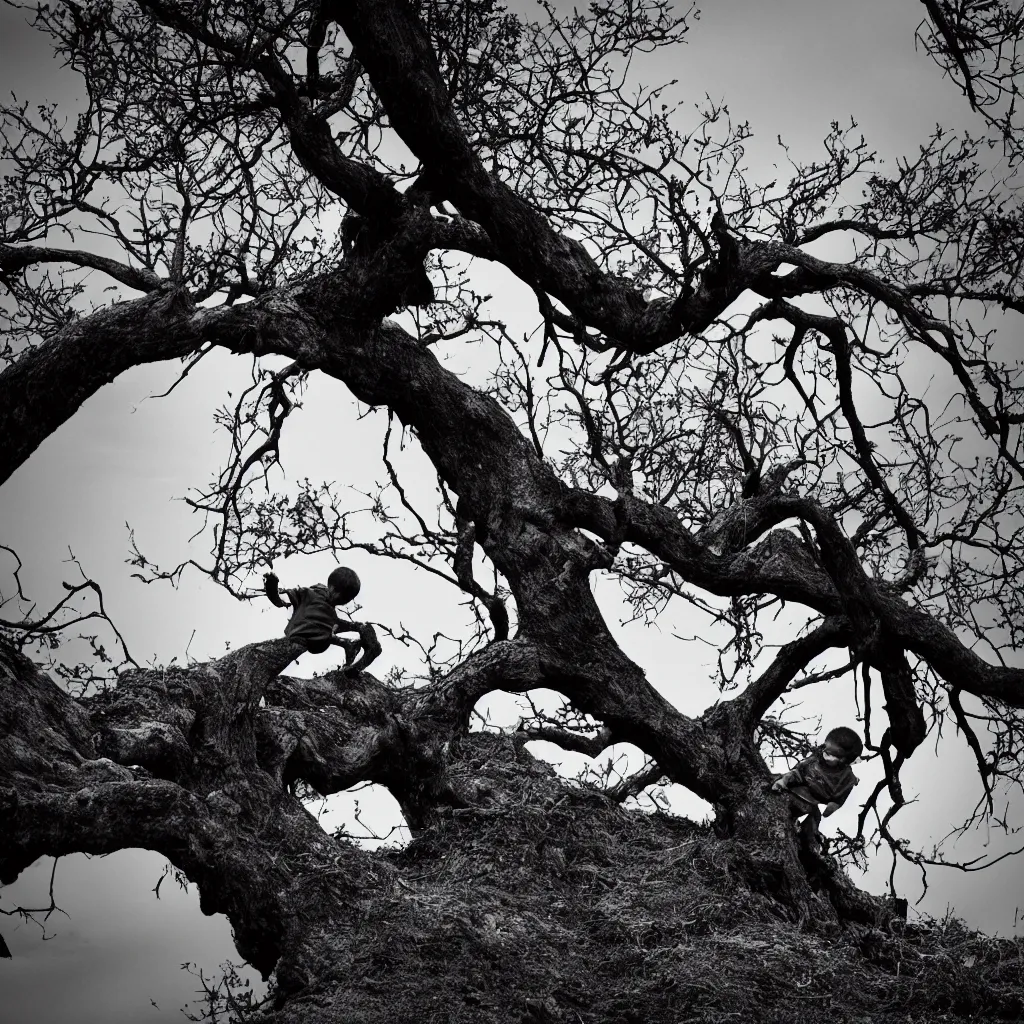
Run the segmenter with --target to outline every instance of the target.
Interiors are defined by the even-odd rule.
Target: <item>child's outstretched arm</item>
[[[266,594],[268,598],[275,606],[284,608],[292,606],[286,592],[283,598],[279,591],[279,579],[273,572],[264,574],[264,585]]]

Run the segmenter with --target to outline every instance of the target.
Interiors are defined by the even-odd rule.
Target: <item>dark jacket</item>
[[[833,766],[825,762],[819,748],[811,756],[800,762],[789,772],[782,777],[785,787],[794,795],[809,804],[832,803],[842,805],[859,781],[849,765],[844,763],[839,763]]]

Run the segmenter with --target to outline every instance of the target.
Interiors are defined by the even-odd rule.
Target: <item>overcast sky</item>
[[[61,561],[70,547],[104,588],[109,608],[139,662],[204,657],[281,632],[285,615],[263,603],[239,604],[197,577],[186,577],[179,592],[130,580],[126,521],[135,527],[144,552],[167,565],[181,557],[195,525],[179,497],[206,480],[219,464],[225,447],[212,428],[211,413],[223,400],[224,381],[248,372],[233,358],[215,353],[168,398],[156,400],[179,373],[177,364],[134,369],[92,398],[0,491],[1,541],[17,548],[26,564],[25,582],[42,606],[53,600],[69,570]],[[959,94],[914,47],[914,29],[924,10],[915,0],[771,0],[720,0],[702,13],[685,48],[644,62],[652,79],[679,78],[682,97],[728,99],[734,119],[749,120],[757,136],[749,148],[754,176],[771,176],[780,132],[797,156],[813,157],[832,120],[856,119],[870,144],[889,157],[914,152],[936,123],[968,123]],[[44,943],[37,928],[0,921],[15,960],[0,962],[0,1019],[114,1024],[175,1019],[196,986],[178,968],[183,961],[200,962],[208,972],[224,959],[237,959],[224,917],[202,918],[196,896],[165,882],[158,902],[152,894],[163,860],[140,850],[101,859],[69,858],[57,872],[57,897],[69,916],[51,918]],[[313,385],[298,423],[289,426],[284,453],[290,475],[348,482],[354,508],[379,474],[380,416],[362,421],[344,389]],[[695,630],[684,618],[666,618],[655,630],[615,627],[624,648],[683,712],[698,713],[714,700],[712,653],[698,643],[677,640]],[[360,598],[366,618],[396,622],[423,637],[461,623],[454,592],[425,575],[352,557],[365,585]],[[969,759],[946,743],[937,758],[921,750],[904,773],[908,789],[922,798],[898,819],[905,833],[922,842],[941,836],[964,808],[976,785]],[[981,875],[934,871],[921,909],[940,916],[948,905],[975,927],[1008,934],[1015,925],[1015,897],[1024,873],[1016,860]],[[34,101],[66,98],[75,84],[49,60],[45,41],[22,27],[19,12],[0,6],[0,91]],[[2,894],[1,908],[42,898],[49,876],[49,863],[39,863]],[[850,701],[838,690],[817,696],[808,691],[806,714],[820,716],[825,729],[850,719]],[[512,317],[537,310],[533,295],[493,268],[490,289],[503,296]],[[308,559],[277,567],[286,584],[316,581],[331,567],[325,560]],[[386,830],[394,803],[362,796],[363,805]],[[614,589],[602,582],[597,591],[614,625],[622,614]],[[398,644],[386,643],[379,669],[414,661]],[[329,824],[351,823],[352,800],[337,800]],[[889,864],[881,859],[867,876],[870,887],[882,891]],[[495,720],[512,721],[517,713],[510,699],[493,701]],[[408,472],[430,479],[430,468],[413,451],[406,456]],[[331,664],[329,655],[299,660],[302,675]],[[901,870],[900,881],[912,901],[921,893],[909,873]],[[700,801],[676,794],[677,808],[701,814]],[[851,806],[831,820],[851,832],[855,811]]]

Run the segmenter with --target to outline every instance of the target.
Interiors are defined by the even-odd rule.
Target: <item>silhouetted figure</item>
[[[324,653],[331,645],[343,648],[346,653],[345,672],[352,673],[362,670],[382,652],[375,633],[369,624],[343,620],[337,615],[336,606],[350,603],[360,592],[360,582],[356,572],[346,567],[337,567],[328,577],[327,585],[318,584],[286,590],[282,596],[279,590],[279,579],[273,572],[264,575],[265,591],[272,603],[279,607],[291,607],[293,611],[285,630],[285,636],[314,654]],[[337,635],[338,631],[359,633],[359,640],[340,639]],[[361,648],[362,654],[357,662],[356,657]]]

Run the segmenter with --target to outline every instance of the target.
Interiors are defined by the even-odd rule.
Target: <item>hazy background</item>
[[[70,547],[103,588],[110,611],[139,662],[202,659],[281,632],[287,614],[261,603],[237,603],[197,575],[184,577],[180,590],[130,580],[126,521],[135,527],[141,548],[162,565],[178,562],[196,525],[179,497],[207,480],[223,460],[224,442],[214,432],[210,414],[224,401],[225,381],[247,378],[248,363],[214,353],[168,399],[151,399],[176,379],[179,364],[138,368],[99,392],[0,491],[0,540],[21,552],[25,588],[45,607],[60,595],[60,581],[74,576],[63,561]],[[856,119],[870,144],[889,159],[914,152],[936,124],[970,124],[963,100],[913,43],[924,8],[911,0],[864,0],[855,6],[833,0],[722,0],[703,11],[684,48],[644,60],[652,80],[679,79],[679,94],[697,104],[705,95],[728,101],[734,120],[749,120],[757,136],[748,146],[753,177],[773,177],[780,133],[797,158],[816,155],[832,120]],[[66,915],[51,916],[45,930],[0,917],[14,960],[0,962],[0,1021],[113,1023],[177,1019],[198,986],[178,965],[198,962],[208,974],[223,960],[236,959],[226,918],[200,915],[197,895],[164,881],[158,901],[152,892],[165,862],[149,852],[126,851],[105,859],[67,858],[58,866],[56,896]],[[380,415],[359,421],[355,404],[342,386],[313,383],[302,414],[288,423],[282,452],[289,475],[347,482],[354,509],[380,474]],[[704,645],[675,638],[693,635],[700,626],[676,613],[652,628],[618,627],[619,640],[665,694],[686,713],[698,713],[715,700],[712,653]],[[455,591],[423,574],[353,556],[348,562],[363,576],[362,616],[404,627],[424,639],[439,629],[457,630],[464,620]],[[936,754],[920,750],[905,772],[906,790],[921,800],[897,818],[902,833],[923,844],[943,836],[977,798],[977,781],[966,753],[947,741]],[[941,916],[950,906],[973,926],[1007,935],[1015,928],[1024,863],[1014,859],[980,875],[934,869],[919,910]],[[74,97],[75,82],[52,61],[45,40],[24,27],[21,12],[0,6],[0,90],[34,102]],[[365,823],[384,836],[398,821],[389,796],[365,793],[330,800],[324,826],[361,830],[353,815],[357,799]],[[853,719],[846,688],[808,688],[801,713],[820,718],[824,729]],[[486,267],[476,279],[504,299],[511,319],[536,318],[536,298],[501,271]],[[51,862],[46,860],[0,893],[0,909],[44,903]],[[305,558],[275,567],[287,586],[324,578],[330,561]],[[625,615],[613,586],[601,580],[597,593],[614,626]],[[385,641],[379,671],[416,662],[400,645]],[[511,724],[519,714],[514,699],[498,697],[489,706],[496,724]],[[433,479],[421,456],[408,451],[402,461],[411,478]],[[675,809],[700,816],[702,801],[672,788]],[[896,879],[913,903],[922,890],[914,874],[900,866]],[[890,866],[881,856],[864,883],[883,891]],[[328,655],[300,659],[296,672],[309,675],[334,663]],[[854,805],[830,820],[849,832],[854,828]],[[0,589],[9,593],[11,564],[0,560]],[[987,836],[975,836],[965,848],[984,852]],[[861,793],[873,783],[875,769],[864,767]],[[202,562],[205,548],[191,551]]]

